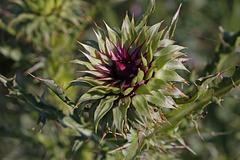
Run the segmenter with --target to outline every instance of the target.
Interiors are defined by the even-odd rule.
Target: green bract
[[[180,51],[185,48],[174,44],[174,41],[170,40],[173,35],[179,12],[178,10],[173,19],[170,27],[160,30],[162,22],[156,24],[152,26],[146,26],[146,20],[136,25],[134,19],[130,20],[127,14],[124,20],[121,29],[117,28],[112,28],[106,24],[107,34],[99,27],[95,32],[98,42],[90,41],[86,44],[79,43],[84,47],[87,52],[82,51],[86,58],[79,58],[72,62],[86,66],[86,70],[81,72],[87,73],[73,82],[75,83],[86,84],[92,87],[86,93],[82,95],[77,106],[82,111],[89,111],[90,119],[94,124],[96,132],[99,125],[102,131],[116,133],[116,132],[125,133],[132,128],[143,130],[150,128],[155,124],[160,124],[166,120],[163,113],[163,109],[171,110],[179,106],[174,102],[173,97],[184,97],[185,95],[174,86],[174,82],[187,83],[176,71],[178,69],[188,71],[183,64],[187,59],[178,57],[186,55]]]

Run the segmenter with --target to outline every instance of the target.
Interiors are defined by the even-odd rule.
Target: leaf
[[[145,80],[150,80],[148,79],[152,78],[154,70],[154,68],[150,68],[147,72],[145,76]]]
[[[122,25],[121,32],[121,39],[122,45],[128,46],[131,42],[130,40],[135,38],[137,35],[136,31],[135,30],[134,24],[130,22],[130,20],[127,14],[126,15]]]
[[[111,58],[111,60],[118,60],[118,56],[117,56],[115,52],[114,54],[113,48],[115,47],[111,41],[110,43],[110,41],[107,37],[106,39],[105,43],[106,41],[106,45],[108,56],[112,57]]]
[[[101,125],[100,123],[101,129],[101,130],[103,134],[102,141],[106,135],[110,130],[108,129],[110,129],[114,130],[115,126],[112,124],[114,123],[113,120],[113,110],[110,109],[103,117],[101,120]],[[115,104],[117,103],[113,104],[112,108],[114,108],[118,105]],[[111,134],[116,134],[114,133],[113,133]]]
[[[0,54],[4,55],[6,57],[11,59],[15,61],[19,61],[21,60],[23,56],[21,50],[18,48],[13,48],[9,46],[5,45],[1,45],[3,46],[0,46]]]
[[[184,70],[190,72],[182,63],[183,62],[179,62],[181,61],[174,59],[176,60],[171,60],[166,63],[163,67],[164,70],[177,70],[175,69]]]
[[[94,70],[95,68],[96,67],[92,67],[94,66],[89,62],[85,60],[83,59],[85,58],[81,58],[79,59],[75,59],[70,61],[70,63],[73,63],[82,65],[86,66],[89,70]]]
[[[107,76],[109,72],[110,71],[100,70],[102,71],[98,70],[87,70],[83,71],[78,71],[82,73],[87,73],[97,77],[103,78]]]
[[[76,106],[75,105],[75,103],[71,101],[63,91],[62,87],[59,86],[55,84],[53,80],[43,79],[39,79],[41,78],[36,77],[33,75],[29,73],[32,77],[38,80],[44,84],[49,88],[64,102],[68,105],[72,107]]]
[[[187,96],[181,91],[173,85],[170,87],[166,88],[160,91],[165,95],[169,95],[177,97],[177,98],[182,97],[189,97]]]
[[[163,93],[159,91],[151,91],[151,94],[154,96],[159,98],[163,100],[166,104],[163,105],[163,107],[168,108],[173,108],[171,109],[176,108],[172,106],[177,104],[175,102],[170,96],[167,96],[163,95]]]
[[[124,90],[123,94],[124,96],[128,95],[133,91],[134,87],[129,87],[125,90]]]
[[[132,79],[131,84],[131,85],[136,84],[138,79],[138,77],[136,76]]]
[[[15,25],[23,21],[24,22],[25,21],[32,20],[37,17],[36,16],[36,15],[28,13],[23,13],[21,14],[15,18],[11,21],[10,20],[9,26],[12,27],[10,26]]]
[[[200,138],[204,141],[204,139],[201,135],[199,129],[197,119],[196,121],[193,117],[193,115],[190,115],[189,117],[192,122],[193,123],[196,130]]]
[[[132,103],[133,105],[139,113],[146,117],[151,118],[150,113],[150,112],[146,98],[145,99],[144,95],[135,95],[132,99]]]
[[[152,49],[152,51],[154,54],[157,50],[160,42],[160,40],[164,31],[164,28],[163,30],[159,32],[153,36],[150,42],[150,45]]]
[[[171,23],[167,31],[164,36],[164,38],[169,39],[171,39],[173,37],[176,26],[179,16],[179,14],[181,7],[182,4],[181,3],[177,11],[172,19]]]
[[[148,3],[146,8],[144,12],[138,20],[136,24],[137,24],[136,29],[137,31],[146,24],[146,21],[149,15],[154,11],[155,5],[155,0],[148,0]]]
[[[150,91],[155,90],[163,89],[166,88],[171,87],[167,82],[161,79],[153,78],[151,78],[148,82],[146,86],[147,86],[147,87]]]
[[[29,104],[29,106],[37,111],[38,111],[39,115],[38,123],[41,122],[44,124],[46,120],[46,119],[57,120],[60,118],[61,118],[65,115],[61,112],[63,111],[58,110],[57,108],[42,101],[43,100],[38,98],[40,97],[32,96],[34,95],[28,93],[23,89],[19,86],[15,79],[16,79],[16,75],[12,78],[5,78],[4,76],[0,75],[0,80],[9,91],[9,95],[17,99],[20,99]]]
[[[136,90],[135,93],[136,95],[145,94],[150,94],[150,93],[146,85],[144,84],[140,85]]]
[[[93,139],[95,142],[99,143],[100,141],[100,139],[96,134],[92,133],[92,131],[88,129],[84,128],[84,126],[83,126],[72,119],[72,118],[66,116],[64,117],[60,120],[60,123],[64,126],[66,126],[73,129],[75,131],[79,132],[80,134],[85,136],[85,137]]]
[[[148,63],[151,63],[153,59],[153,53],[154,55],[153,49],[151,45],[149,45],[147,46],[148,52],[146,58]]]
[[[150,27],[146,32],[146,38],[149,38],[147,39],[151,40],[153,36],[157,34],[160,27],[163,21],[160,22]],[[158,38],[160,38],[159,36]]]
[[[74,144],[72,148],[72,154],[71,158],[72,160],[75,154],[76,152],[77,154],[77,151],[81,148],[84,143],[83,140],[78,140],[78,139],[74,141]]]
[[[169,108],[173,109],[174,107],[171,105],[167,104],[164,100],[159,97],[158,97],[151,95],[145,95],[145,97],[148,102],[153,104],[161,108],[164,107],[165,108]]]
[[[97,107],[94,114],[94,120],[95,132],[97,132],[97,127],[99,122],[102,118],[112,107],[114,102],[118,97],[119,96],[114,95],[116,96],[108,96],[100,101],[100,103]]]
[[[126,116],[128,107],[130,106],[131,101],[130,97],[127,97],[120,99],[117,107],[113,108],[113,121],[116,127],[122,134],[123,136],[123,127],[124,121],[127,121]]]
[[[3,22],[1,18],[0,21],[0,29],[1,29],[9,33],[10,35],[15,36],[16,35],[16,31],[14,29]]]
[[[141,53],[141,55],[143,66],[143,70],[145,70],[148,64],[147,59],[146,61],[146,57],[145,59]]]
[[[84,55],[84,56],[88,58],[88,59],[91,63],[93,65],[102,65],[102,64],[101,60],[91,56],[92,55],[89,55],[86,53],[82,51],[81,51]]]
[[[8,81],[10,81],[10,79],[8,79],[5,77],[1,75],[0,76],[0,81],[6,86],[4,87],[8,87],[7,84]]]
[[[177,45],[169,45],[165,47],[163,47],[153,55],[156,57],[163,55],[171,54],[173,54],[171,55],[176,57],[175,52],[177,52],[186,48],[186,47],[181,46]],[[180,53],[179,55],[181,55]],[[182,55],[184,55],[183,53]],[[170,42],[171,44],[171,41]]]
[[[92,46],[84,44],[78,41],[78,43],[84,47],[86,51],[87,49],[88,53],[90,53],[91,56],[96,57],[97,57],[97,53],[96,48],[93,48]]]
[[[175,42],[175,41],[168,39],[162,39],[161,41],[160,39],[158,46],[160,46],[157,51],[161,50],[161,49],[174,44]],[[155,55],[154,54],[154,56],[155,56]]]
[[[94,32],[97,38],[99,48],[102,53],[106,53],[105,41],[101,38],[103,38],[102,35],[99,30],[97,30],[98,32],[97,34],[95,30]]]
[[[89,90],[84,94],[81,97],[79,101],[81,102],[91,100],[101,99],[102,98],[107,94],[111,93],[111,92],[116,94],[120,93],[120,89],[115,87],[101,86],[98,86],[94,87]]]
[[[140,69],[138,69],[137,79],[137,83],[139,83],[143,80],[144,76],[144,72]]]
[[[131,140],[130,145],[127,150],[125,157],[125,159],[123,160],[134,160],[137,155],[138,143],[138,139],[137,132],[133,130],[131,132]]]
[[[69,86],[68,85],[67,90],[69,87],[76,86],[81,86],[81,85],[89,87],[102,85],[104,82],[94,79],[91,77],[90,77],[84,76],[86,77],[81,77],[71,82]]]
[[[175,133],[174,137],[187,149],[195,155],[197,155],[192,149],[188,147],[181,136],[177,133]]]
[[[221,74],[219,73],[215,73],[217,74],[206,76],[207,77],[202,77],[198,78],[198,81],[202,83],[200,86],[198,85],[197,84],[198,88],[198,93],[196,99],[196,100],[200,98],[200,97],[204,95],[209,88],[209,86],[211,83],[212,82]]]
[[[155,72],[155,78],[164,80],[164,81],[168,82],[173,81],[178,82],[182,82],[187,83],[187,81],[180,76],[174,71],[164,70],[160,69],[162,70],[159,70]]]
[[[162,55],[157,58],[157,59],[152,62],[152,67],[157,67],[158,71],[159,70],[164,67],[164,66],[167,62],[171,60],[172,56],[171,54],[166,54],[168,55]]]
[[[127,112],[128,122],[129,122],[135,127],[139,129],[143,127],[140,126],[146,126],[147,124],[147,123],[143,116],[141,115],[140,114],[137,110],[136,112],[136,109],[132,107],[130,107]]]
[[[105,21],[104,22],[104,23],[107,29],[109,38],[114,44],[117,44],[117,42],[119,38],[116,32],[107,25]]]

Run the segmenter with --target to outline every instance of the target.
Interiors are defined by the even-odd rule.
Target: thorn
[[[29,72],[27,72],[29,75],[36,79],[40,81],[43,81],[41,79],[35,76]]]
[[[198,85],[194,82],[193,82],[196,87],[201,87]]]
[[[107,134],[108,133],[104,132],[103,135],[102,139],[100,140],[100,144],[101,144],[103,140]]]
[[[240,87],[236,85],[231,76],[231,80],[235,88],[236,88]]]
[[[140,148],[142,142],[144,137],[144,134],[139,141],[138,148]]]
[[[184,143],[184,147],[194,154],[195,155],[197,155],[192,149],[185,144]]]
[[[163,113],[159,112],[161,118],[163,118],[168,124],[169,122],[169,126],[170,124],[172,127],[172,125],[167,119],[164,115]]]
[[[212,93],[213,101],[214,102],[219,105],[222,109],[224,109],[221,104],[221,102],[224,100],[220,98],[218,98],[213,94]]]

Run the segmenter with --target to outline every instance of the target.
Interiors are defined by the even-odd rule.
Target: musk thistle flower
[[[72,62],[84,65],[87,69],[83,71],[84,75],[74,82],[86,83],[92,87],[87,92],[81,96],[78,105],[79,111],[88,111],[90,119],[94,124],[96,132],[98,127],[105,133],[110,132],[115,133],[117,132],[123,134],[127,132],[132,128],[140,130],[151,128],[154,124],[161,125],[166,119],[164,116],[164,110],[172,110],[178,107],[173,98],[178,97],[185,96],[182,92],[175,87],[174,83],[178,82],[188,83],[175,71],[178,69],[187,70],[182,62],[188,60],[185,58],[178,58],[185,55],[179,51],[185,48],[178,45],[174,45],[174,41],[170,40],[174,31],[179,12],[178,10],[173,19],[171,25],[167,28],[160,30],[161,22],[150,27],[146,26],[146,22],[135,25],[134,19],[130,20],[127,14],[124,20],[121,29],[117,28],[110,28],[105,22],[107,33],[105,33],[99,26],[96,32],[97,42],[89,40],[87,44],[79,43],[84,47],[87,52],[82,51],[86,57],[74,60]]]

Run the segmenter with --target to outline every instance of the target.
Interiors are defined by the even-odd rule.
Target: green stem
[[[227,78],[223,79],[221,83],[219,83],[217,88],[213,88],[208,90],[206,94],[201,98],[199,100],[195,101],[180,105],[181,109],[176,110],[171,112],[167,117],[167,118],[170,123],[166,123],[160,128],[158,128],[154,131],[159,132],[165,132],[174,128],[183,118],[191,113],[191,112],[196,111],[201,109],[212,102],[212,100],[213,96],[218,98],[223,96],[227,94],[235,88],[235,87],[240,85],[240,73],[239,75],[240,69],[238,68],[237,67],[235,73],[232,78]]]

